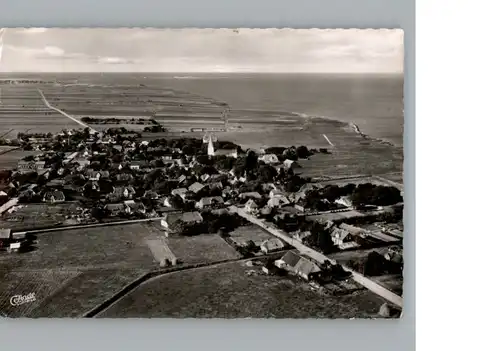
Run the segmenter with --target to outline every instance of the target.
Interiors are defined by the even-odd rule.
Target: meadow
[[[102,312],[96,317],[115,318],[165,317],[178,318],[293,318],[364,318],[376,317],[379,308],[385,301],[367,290],[361,290],[345,295],[337,296],[325,295],[311,290],[308,284],[284,277],[270,276],[257,272],[261,268],[246,266],[244,262],[233,262],[165,274],[147,281]]]

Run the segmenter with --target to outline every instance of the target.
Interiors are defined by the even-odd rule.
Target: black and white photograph
[[[403,218],[404,34],[402,29],[270,29],[40,28],[0,28],[0,317],[13,318],[198,318],[389,319],[400,318],[403,312]]]

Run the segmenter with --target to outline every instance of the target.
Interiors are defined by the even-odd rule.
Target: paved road
[[[331,259],[290,237],[285,233],[280,230],[271,227],[262,220],[258,219],[244,211],[243,209],[231,206],[230,210],[236,213],[250,222],[255,224],[299,250],[303,254],[319,262],[323,262],[328,259],[332,264],[336,264],[335,260]],[[353,273],[353,280],[357,282],[373,292],[394,304],[402,308],[403,306],[403,301],[402,297],[381,286],[359,273],[350,269],[343,265],[344,269]]]
[[[71,116],[65,112],[53,106],[48,102],[43,93],[39,88],[38,91],[41,96],[44,103],[47,107],[48,108],[53,110],[61,114],[77,123],[81,125],[85,128],[89,128],[89,130],[93,133],[97,133],[97,130],[96,130],[79,120]]]

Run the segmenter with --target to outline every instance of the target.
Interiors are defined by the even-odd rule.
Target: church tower
[[[215,155],[215,151],[213,143],[212,135],[210,134],[208,139],[208,143],[207,154],[211,157]]]

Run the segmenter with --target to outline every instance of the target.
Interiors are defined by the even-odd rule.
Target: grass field
[[[13,317],[24,317],[29,316],[32,311],[44,303],[44,300],[57,291],[59,288],[79,274],[76,270],[53,269],[51,270],[20,271],[0,272],[2,276],[0,280],[0,311],[4,316]],[[26,303],[18,306],[12,306],[10,302],[11,297],[17,295],[27,295],[31,293],[35,294],[35,301]]]
[[[215,262],[224,260],[237,259],[242,256],[228,244],[217,234],[203,234],[198,236],[188,237],[176,237],[168,238],[166,241],[169,247],[177,258],[184,264],[194,264]]]
[[[71,317],[79,317],[101,303],[110,298],[134,280],[138,278],[146,272],[139,270],[127,270],[121,269],[118,270],[83,271],[66,283],[58,290],[47,298],[35,308],[30,311],[28,317],[54,317],[58,318]]]
[[[55,204],[37,203],[27,204],[17,207],[17,210],[11,213],[4,213],[0,218],[0,226],[4,228],[10,228],[14,230],[29,230],[34,228],[38,228],[46,226],[54,226],[58,224],[65,224],[68,220],[66,216],[77,213],[78,203],[66,202],[65,203]]]
[[[34,155],[39,153],[39,151],[26,151],[18,149],[19,150],[14,150],[6,152],[0,154],[0,170],[3,169],[14,169],[16,168],[19,161],[23,158],[29,155]],[[2,117],[0,115],[0,122],[2,121]]]
[[[233,231],[229,233],[230,237],[239,242],[243,242],[251,240],[258,246],[264,241],[273,237],[258,226],[253,224],[251,225],[241,226],[237,228]]]
[[[128,317],[241,318],[249,317],[260,318],[361,318],[376,317],[379,308],[384,302],[380,297],[366,290],[342,296],[326,296],[310,290],[309,285],[291,279],[261,274],[253,274],[249,276],[245,272],[258,269],[258,267],[246,267],[243,262],[220,264],[215,266],[175,272],[158,277],[146,282],[98,315],[98,317],[119,318]]]
[[[68,268],[146,268],[156,267],[157,264],[145,240],[151,238],[150,231],[141,223],[125,225],[66,230],[37,234],[35,250],[27,253],[17,254],[0,253],[0,268],[13,264],[19,269],[42,269],[63,267]]]

